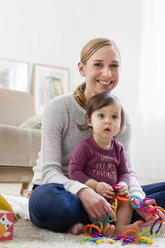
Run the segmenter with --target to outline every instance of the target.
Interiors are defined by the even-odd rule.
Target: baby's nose
[[[104,123],[109,124],[111,123],[110,120],[105,120],[107,121]]]

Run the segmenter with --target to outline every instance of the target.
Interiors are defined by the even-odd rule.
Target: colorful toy
[[[27,198],[29,199],[32,192],[32,191],[27,190],[23,190],[22,195]]]
[[[15,244],[9,243],[11,244],[4,244],[6,245],[1,248],[26,248],[26,246],[19,244]]]
[[[5,210],[11,212],[15,213],[14,212],[12,208],[5,198],[0,194],[0,210]],[[14,214],[14,219],[17,220],[18,220],[18,218],[16,214]]]
[[[90,242],[94,242],[97,244],[104,243],[102,242],[107,242],[112,244],[119,240],[121,240],[123,245],[128,244],[133,244],[137,243],[141,244],[142,243],[149,244],[153,244],[153,239],[160,229],[162,225],[162,222],[165,222],[165,219],[160,218],[156,219],[155,218],[153,214],[158,209],[164,213],[165,215],[165,210],[155,204],[154,205],[150,210],[144,208],[144,201],[149,200],[148,198],[142,200],[142,199],[137,196],[132,195],[128,198],[119,196],[117,196],[116,200],[115,198],[113,204],[115,207],[115,213],[116,215],[117,204],[117,200],[128,201],[129,201],[132,206],[136,208],[140,208],[144,211],[150,214],[154,221],[150,229],[151,230],[146,230],[142,232],[139,234],[134,230],[128,230],[121,235],[111,239],[103,236],[101,233],[103,228],[103,226],[107,221],[110,222],[113,220],[109,220],[109,215],[106,215],[105,218],[106,219],[103,223],[95,219],[93,224],[89,224],[84,227],[84,233],[89,237],[81,239],[82,243]],[[133,203],[133,199],[139,199],[140,203],[138,206]],[[161,223],[156,231],[152,231],[157,223]],[[125,235],[129,233],[135,233],[135,236],[130,237]],[[151,236],[149,238],[144,236],[143,235],[143,234],[148,233],[149,231]],[[93,228],[98,231],[98,232],[94,231],[93,232]],[[89,230],[87,233],[87,228],[89,228]]]
[[[13,234],[14,218],[14,213],[12,212],[7,211],[3,210],[0,210],[0,241],[4,241],[13,239]]]

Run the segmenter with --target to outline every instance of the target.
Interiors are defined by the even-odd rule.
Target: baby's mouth
[[[111,130],[108,128],[105,129],[106,132],[110,132]]]

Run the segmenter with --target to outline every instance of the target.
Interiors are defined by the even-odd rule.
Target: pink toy
[[[0,241],[12,240],[13,238],[13,234],[14,218],[14,213],[12,212],[7,211],[3,210],[0,210]]]

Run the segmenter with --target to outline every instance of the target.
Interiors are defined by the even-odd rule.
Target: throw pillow
[[[30,118],[26,121],[24,122],[20,125],[19,126],[19,127],[24,128],[40,129],[41,129],[41,117],[40,115],[36,115],[36,116]]]

